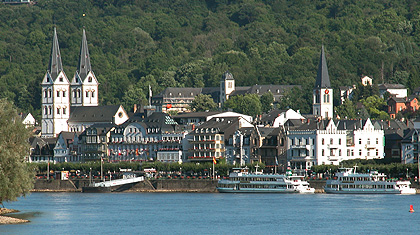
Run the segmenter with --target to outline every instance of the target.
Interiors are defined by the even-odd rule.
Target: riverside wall
[[[150,179],[152,180],[147,180],[115,189],[116,191],[135,192],[217,192],[216,190],[217,180],[201,179]],[[36,179],[34,184],[34,188],[31,192],[81,192],[83,187],[89,186],[89,180],[85,179],[62,180],[54,179],[50,180],[42,179]],[[97,179],[95,182],[99,182]]]

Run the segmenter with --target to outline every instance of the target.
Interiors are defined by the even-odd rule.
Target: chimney
[[[387,121],[388,127],[390,127],[390,120]]]
[[[307,119],[307,123],[310,124],[310,119]]]
[[[133,110],[135,110],[132,112],[136,113],[137,111],[137,104],[134,104]]]
[[[409,126],[409,122],[408,117],[405,121],[407,128]]]

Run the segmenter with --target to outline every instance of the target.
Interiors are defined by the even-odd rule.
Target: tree
[[[217,109],[217,105],[211,97],[210,95],[208,95],[200,94],[196,96],[190,105],[190,109],[193,111],[197,112],[208,111],[213,111]]]
[[[269,112],[272,108],[274,100],[274,98],[273,94],[269,91],[261,95],[260,100],[262,107],[262,111],[265,113]]]
[[[335,107],[335,111],[338,116],[343,119],[354,119],[358,117],[357,115],[357,111],[355,106],[351,100],[346,99],[340,106]]]
[[[230,97],[224,104],[224,108],[228,109],[232,109],[235,112],[241,113],[247,115],[254,116],[254,117],[261,114],[262,112],[261,102],[260,101],[258,95],[254,94],[247,94],[243,96],[239,95]]]
[[[21,122],[21,120],[17,113],[17,111],[11,103],[5,99],[0,99],[0,204],[4,201],[14,201],[18,197],[26,195],[33,186],[34,171],[30,170],[29,165],[25,162],[25,158],[28,154],[29,146],[28,144],[29,132]]]

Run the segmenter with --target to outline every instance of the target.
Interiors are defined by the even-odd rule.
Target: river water
[[[0,225],[0,234],[327,234],[420,234],[420,195],[337,195],[317,194],[313,195],[279,194],[232,194],[210,193],[110,193],[106,194],[74,193],[34,193],[15,202],[5,203],[5,207],[22,211],[12,216],[31,220],[30,223],[15,225]],[[411,203],[417,212],[409,213]]]

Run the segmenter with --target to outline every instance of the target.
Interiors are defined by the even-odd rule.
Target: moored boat
[[[387,179],[386,175],[377,171],[372,171],[369,173],[356,173],[356,167],[352,168],[340,168],[339,171],[335,175],[335,179],[327,180],[324,189],[325,193],[342,194],[415,194],[416,190],[410,187],[410,181],[403,181],[391,180]]]
[[[305,176],[299,176],[289,173],[285,175],[273,174],[264,174],[261,172],[249,173],[248,168],[234,168],[233,171],[229,175],[229,179],[223,179],[218,181],[217,190],[222,193],[314,193],[316,189],[309,187],[309,182],[302,180]]]

